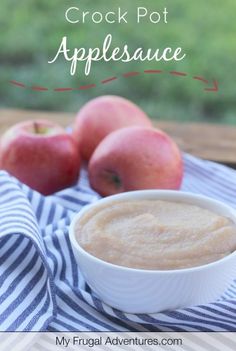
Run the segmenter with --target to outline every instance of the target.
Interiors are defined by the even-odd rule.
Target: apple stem
[[[120,188],[122,184],[120,177],[117,175],[119,174],[117,174],[112,171],[105,171],[109,174],[109,178],[111,179],[112,184],[114,184],[116,188],[116,189],[120,189]]]
[[[115,174],[112,175],[113,182],[114,182],[117,189],[119,189],[121,185],[121,181],[119,177]]]
[[[40,134],[40,129],[39,125],[35,120],[34,125],[34,130],[36,134]]]

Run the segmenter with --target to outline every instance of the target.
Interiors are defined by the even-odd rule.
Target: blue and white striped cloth
[[[75,262],[68,236],[68,226],[75,212],[79,211],[81,207],[88,203],[95,201],[100,197],[89,188],[85,170],[77,186],[60,192],[52,196],[44,197],[19,182],[4,172],[0,172],[0,331],[236,331],[236,283],[227,290],[221,300],[212,303],[207,305],[150,315],[138,315],[126,314],[111,308],[95,297],[81,275]],[[226,167],[211,162],[198,159],[189,155],[185,155],[185,176],[182,189],[186,191],[207,195],[225,202],[236,207],[236,172]]]

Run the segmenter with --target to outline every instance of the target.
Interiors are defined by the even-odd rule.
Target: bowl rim
[[[204,195],[192,193],[187,191],[169,190],[149,189],[147,190],[138,190],[120,193],[102,198],[90,204],[84,206],[79,212],[75,214],[69,226],[69,238],[73,248],[78,251],[89,260],[112,269],[130,273],[132,272],[142,274],[157,275],[155,274],[165,275],[169,275],[195,272],[205,270],[221,264],[231,259],[236,255],[236,250],[218,260],[202,265],[187,268],[183,268],[166,270],[152,270],[127,267],[111,263],[103,260],[89,253],[80,246],[76,238],[74,227],[78,220],[89,210],[98,206],[103,203],[114,201],[131,196],[131,198],[141,195],[142,196],[149,196],[160,195],[173,196],[173,201],[179,199],[189,199],[202,200],[205,204],[210,203],[225,209],[229,214],[229,218],[233,220],[236,224],[236,209],[221,201]],[[202,208],[208,208],[203,206],[202,206]]]

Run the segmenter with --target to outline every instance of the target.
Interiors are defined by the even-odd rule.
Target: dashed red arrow
[[[58,92],[62,92],[87,90],[92,88],[96,88],[99,84],[91,84],[80,86],[76,88],[68,87],[59,87],[53,88],[43,87],[40,85],[26,86],[24,83],[13,80],[9,81],[9,83],[17,87],[31,90],[41,92],[51,91]],[[176,77],[181,78],[190,77],[190,75],[185,72],[173,71],[168,72],[168,71],[159,70],[153,69],[155,70],[145,70],[141,72],[129,72],[122,74],[120,78],[126,78],[126,79],[144,74],[169,74]],[[218,81],[214,79],[212,82],[213,86],[212,86],[210,81],[200,76],[191,76],[192,79],[197,80],[202,82],[206,85],[211,86],[203,89],[206,92],[219,92],[219,86]],[[120,77],[112,76],[114,77],[109,77],[100,81],[100,84],[110,84],[111,82],[116,81]]]
[[[209,88],[205,88],[205,91],[210,92],[218,92],[219,88],[218,86],[218,82],[215,80],[213,80],[213,87]]]
[[[218,92],[219,89],[218,82],[219,81],[213,80],[213,87],[209,88],[205,88],[204,90],[208,92]],[[201,81],[205,84],[209,85],[210,83],[209,81],[202,77],[198,76],[194,76],[193,79]]]

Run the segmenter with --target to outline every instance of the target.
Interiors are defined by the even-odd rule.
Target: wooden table
[[[183,151],[190,153],[196,156],[229,165],[230,166],[236,168],[236,127],[222,125],[203,123],[187,123],[156,121],[155,125],[165,131],[171,136],[172,136]],[[0,133],[1,133],[12,125],[20,121],[31,119],[44,118],[52,120],[66,126],[72,123],[74,115],[69,113],[52,112],[32,111],[5,109],[0,109]]]

